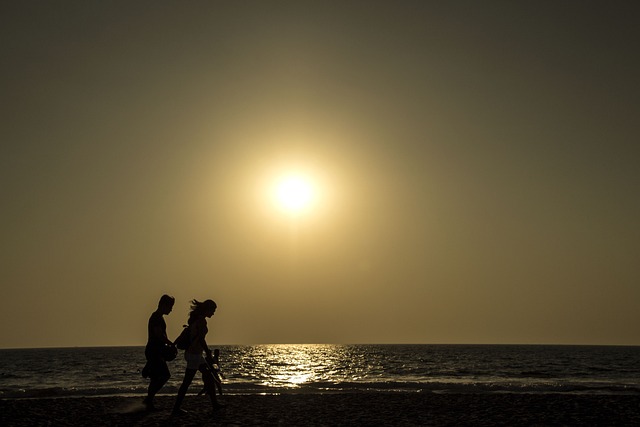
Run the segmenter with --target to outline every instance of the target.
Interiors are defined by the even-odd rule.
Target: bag
[[[178,351],[175,345],[167,345],[165,344],[162,349],[161,353],[164,360],[167,361],[173,361],[176,357],[178,353]]]
[[[185,350],[190,346],[191,342],[190,330],[188,326],[184,324],[182,332],[179,335],[174,342],[175,346],[179,349],[181,350]]]

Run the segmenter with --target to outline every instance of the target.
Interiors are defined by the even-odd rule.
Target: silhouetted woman
[[[203,352],[208,358],[212,358],[212,354],[206,342],[206,336],[208,331],[206,318],[212,317],[216,310],[217,306],[215,302],[211,300],[200,302],[196,300],[192,300],[191,309],[188,321],[188,325],[190,332],[190,344],[185,351],[185,359],[187,364],[183,381],[178,393],[174,407],[173,414],[179,415],[187,412],[180,408],[183,400],[195,375],[198,370],[201,372],[203,381],[207,390],[214,410],[221,406],[216,400],[215,387],[215,379],[203,356]]]

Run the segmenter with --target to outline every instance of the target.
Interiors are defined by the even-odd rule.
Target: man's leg
[[[168,380],[170,377],[170,373],[165,361],[159,358],[156,358],[148,363],[150,370],[150,382],[147,396],[143,402],[149,410],[154,410],[154,405],[153,400],[155,396]]]

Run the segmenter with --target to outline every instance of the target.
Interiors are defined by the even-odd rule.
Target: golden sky
[[[177,335],[188,314],[189,299],[214,299],[220,308],[211,322],[210,343],[489,343],[640,344],[640,197],[639,149],[640,61],[637,51],[640,11],[634,2],[414,2],[331,1],[127,2],[74,1],[44,4],[9,2],[0,9],[0,172],[1,176],[0,347],[145,345],[147,320],[163,292],[177,297],[176,307],[167,320],[170,335]],[[293,216],[273,203],[273,184],[289,172],[305,176],[314,188],[314,205]]]

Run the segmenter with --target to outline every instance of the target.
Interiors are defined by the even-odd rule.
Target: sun
[[[285,212],[295,215],[300,214],[310,209],[314,202],[316,194],[315,189],[311,181],[305,176],[292,174],[284,176],[276,182],[274,193],[276,204]]]

